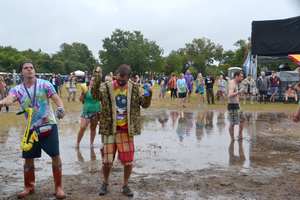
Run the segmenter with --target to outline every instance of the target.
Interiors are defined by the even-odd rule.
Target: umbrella
[[[288,58],[298,65],[300,66],[300,54],[292,54],[288,55]]]

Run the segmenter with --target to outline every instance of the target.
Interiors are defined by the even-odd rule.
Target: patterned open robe
[[[101,102],[101,110],[99,122],[100,122],[99,127],[99,134],[107,135],[116,134],[116,104],[115,97],[113,91],[113,86],[112,81],[108,81],[101,84],[101,77],[98,75],[94,75],[95,78],[94,83],[92,90],[93,97]],[[129,80],[128,83],[127,107],[128,132],[130,136],[139,135],[141,132],[141,107],[145,108],[149,107],[151,103],[152,93],[151,92],[149,97],[144,97],[142,91],[139,85]]]

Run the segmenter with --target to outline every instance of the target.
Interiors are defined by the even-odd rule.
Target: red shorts
[[[117,150],[118,152],[118,158],[124,166],[125,165],[131,165],[133,161],[134,157],[134,142],[133,137],[129,137],[128,130],[117,130],[117,133],[114,135],[102,135],[102,140],[103,146],[101,150],[102,156],[102,160],[103,164],[112,164],[114,160],[116,152]]]

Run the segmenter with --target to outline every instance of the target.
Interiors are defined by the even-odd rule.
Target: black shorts
[[[27,158],[40,158],[41,156],[41,151],[43,148],[43,151],[47,153],[50,157],[54,157],[59,155],[59,145],[58,132],[57,125],[53,123],[51,131],[49,131],[49,134],[42,136],[40,133],[38,136],[39,141],[38,142],[34,142],[32,149],[29,151],[23,151],[22,153],[22,157],[26,159]],[[30,131],[30,136],[33,132],[34,131]]]
[[[181,98],[185,98],[187,93],[186,92],[184,93],[178,93],[180,99]]]

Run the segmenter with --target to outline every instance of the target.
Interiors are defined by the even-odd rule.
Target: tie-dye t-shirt
[[[36,127],[45,124],[56,124],[56,121],[53,110],[49,101],[49,99],[52,95],[56,94],[56,92],[53,86],[49,81],[41,79],[36,79],[36,97],[32,119],[31,127]],[[34,84],[29,88],[27,88],[28,91],[30,95],[30,96],[29,98],[24,87],[24,84],[22,83],[13,88],[9,91],[9,94],[14,96],[16,98],[20,105],[22,110],[31,106],[31,102],[30,98],[34,98],[34,92],[35,84]],[[27,118],[26,114],[25,117]]]
[[[114,94],[116,102],[117,119],[116,121],[118,130],[126,130],[128,129],[127,118],[127,94],[128,88],[126,87],[121,88],[118,84],[117,81],[114,81],[113,84],[114,90]]]

